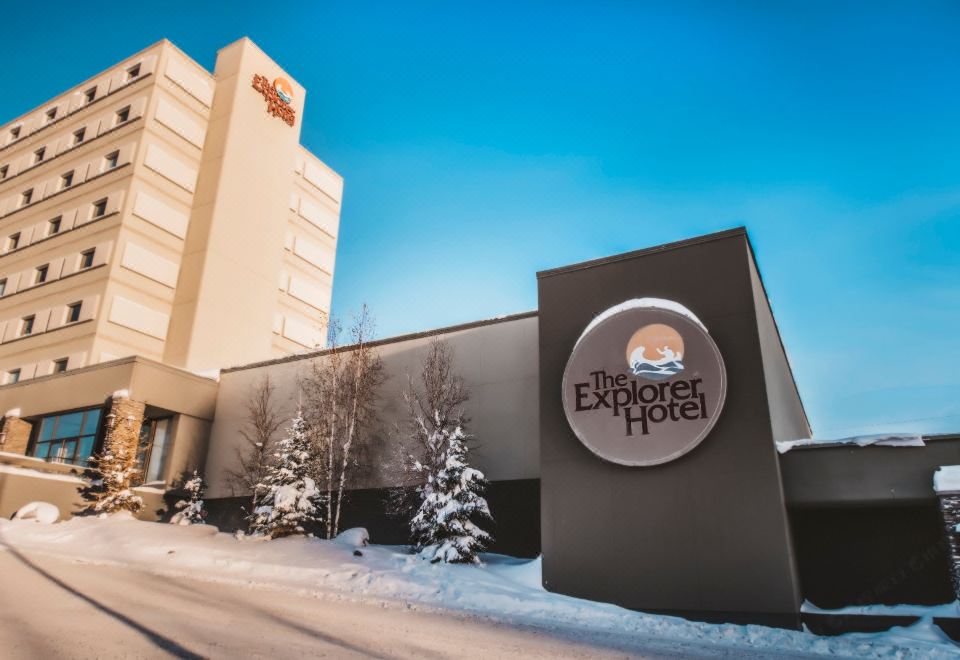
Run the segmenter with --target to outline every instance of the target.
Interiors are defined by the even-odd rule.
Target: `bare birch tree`
[[[341,380],[343,376],[344,353],[340,343],[340,326],[337,320],[331,318],[328,328],[328,350],[323,356],[311,362],[311,373],[300,386],[306,395],[309,412],[310,433],[314,456],[313,467],[314,479],[324,493],[322,505],[326,508],[325,523],[326,538],[332,538],[333,524],[333,511],[337,450],[342,418],[341,409]]]
[[[433,430],[452,424],[464,424],[468,421],[462,407],[469,399],[469,391],[462,378],[453,371],[453,353],[449,343],[435,337],[430,342],[418,383],[410,375],[404,397],[409,409],[410,435],[417,441],[423,454],[421,461],[434,466],[439,459],[442,449],[432,445],[429,438]]]
[[[437,472],[444,457],[435,430],[469,422],[462,408],[469,399],[470,393],[462,378],[453,371],[453,353],[449,344],[435,336],[430,342],[419,373],[415,376],[408,374],[403,396],[408,410],[405,425],[397,425],[393,432],[394,455],[390,461],[390,473],[400,485],[389,490],[386,502],[389,512],[407,522],[414,516],[421,503],[420,487],[424,477],[415,466],[420,465],[427,467],[431,473]]]
[[[245,423],[239,432],[244,442],[238,444],[235,449],[236,455],[235,466],[225,470],[225,475],[232,490],[235,495],[248,493],[252,494],[251,513],[256,510],[260,494],[258,486],[263,482],[273,459],[274,437],[284,421],[278,412],[275,400],[275,386],[268,375],[264,375],[253,387],[245,403]]]
[[[315,466],[318,483],[322,484],[325,492],[327,538],[332,538],[338,534],[345,493],[357,468],[357,445],[362,439],[366,440],[376,421],[376,400],[379,387],[384,379],[382,363],[376,351],[370,345],[375,326],[368,308],[364,305],[354,319],[349,332],[350,346],[339,345],[339,326],[331,321],[329,351],[312,363],[311,373],[304,383],[310,408],[315,450]]]

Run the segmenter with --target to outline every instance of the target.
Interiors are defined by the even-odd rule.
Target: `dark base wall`
[[[946,544],[939,512],[935,503],[918,506],[810,508],[790,509],[790,518],[803,596],[818,607],[829,609],[858,604],[938,604],[953,600]],[[491,551],[521,557],[536,557],[540,552],[540,499],[539,480],[532,479],[491,483],[486,495],[496,521],[491,530],[496,539]],[[375,543],[401,545],[408,543],[404,521],[386,514],[386,489],[350,491],[340,528],[366,527]],[[224,498],[206,501],[210,523],[227,532],[245,528],[243,508],[249,505],[248,498]]]
[[[875,604],[938,604],[953,601],[946,542],[938,508],[933,501],[929,505],[884,507],[804,508],[789,511],[804,599],[821,608],[832,609],[852,605]]]
[[[488,551],[522,557],[536,557],[540,552],[540,498],[539,479],[491,482],[485,495],[495,520],[489,530],[496,539]],[[405,521],[387,513],[387,489],[366,489],[350,491],[341,514],[340,528],[363,527],[369,531],[372,541],[379,544],[402,545],[409,543]],[[250,498],[234,497],[207,500],[205,504],[209,513],[207,522],[218,527],[221,531],[230,532],[246,528],[245,517]]]

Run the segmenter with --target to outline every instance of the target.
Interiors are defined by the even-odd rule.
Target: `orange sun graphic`
[[[626,347],[626,358],[628,365],[632,365],[633,361],[640,355],[633,355],[639,348],[643,347],[642,356],[646,361],[651,362],[663,359],[672,351],[678,358],[682,358],[684,351],[684,343],[682,337],[675,329],[668,325],[659,323],[654,323],[641,328],[633,334]]]

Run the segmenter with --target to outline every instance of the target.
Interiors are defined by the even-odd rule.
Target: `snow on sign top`
[[[563,375],[562,398],[567,420],[578,439],[591,451],[605,460],[627,466],[652,466],[671,461],[694,449],[711,430],[724,404],[726,392],[726,372],[722,357],[702,322],[686,307],[674,301],[652,298],[631,299],[605,310],[589,323],[576,342]]]
[[[629,300],[614,306],[600,313],[590,322],[577,340],[577,345],[594,328],[608,318],[625,311],[633,309],[645,309],[656,308],[670,310],[687,317],[697,324],[706,332],[706,328],[695,314],[682,304],[671,300],[649,297],[643,297]]]
[[[785,441],[776,441],[776,447],[779,453],[783,454],[795,448],[819,447],[849,445],[863,447],[873,445],[895,447],[922,447],[926,445],[921,434],[912,433],[900,433],[898,434],[879,434],[855,436],[845,438],[833,439],[809,438]]]

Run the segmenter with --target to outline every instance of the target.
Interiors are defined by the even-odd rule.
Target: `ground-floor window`
[[[98,407],[83,410],[46,416],[41,419],[33,448],[32,455],[49,461],[81,465],[87,465],[89,458],[93,454],[102,410]]]
[[[141,471],[142,482],[146,483],[163,480],[163,474],[167,452],[170,442],[170,437],[172,425],[172,417],[161,417],[163,418],[145,419],[141,428],[138,450],[138,465]]]

